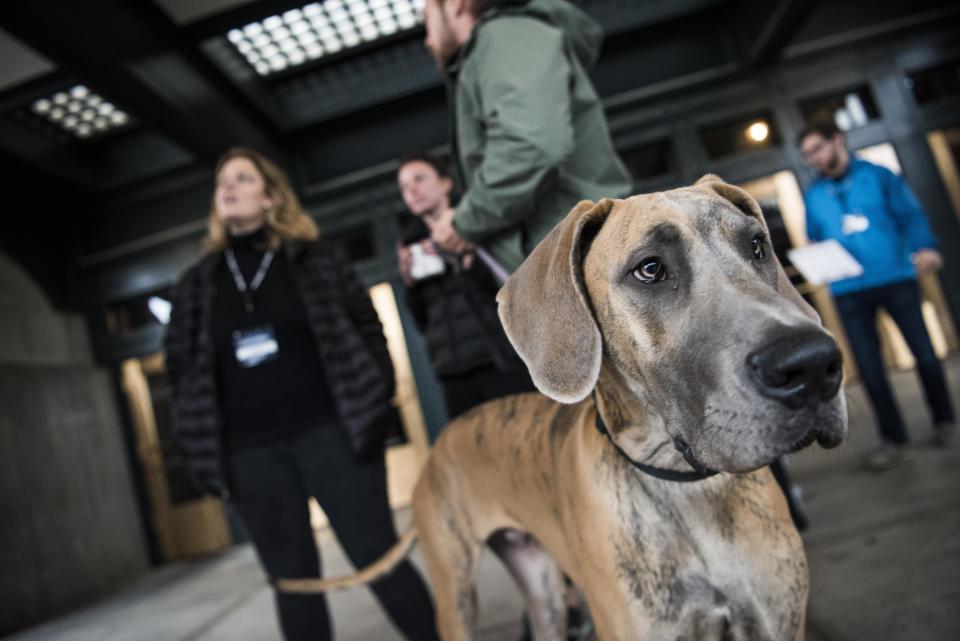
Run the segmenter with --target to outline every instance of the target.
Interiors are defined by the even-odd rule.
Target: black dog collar
[[[596,429],[608,439],[613,446],[632,466],[649,475],[659,479],[680,482],[691,482],[706,479],[718,473],[716,470],[712,470],[704,466],[696,460],[689,446],[679,435],[673,439],[674,445],[694,471],[687,472],[654,467],[634,460],[614,441],[597,409],[595,421]]]

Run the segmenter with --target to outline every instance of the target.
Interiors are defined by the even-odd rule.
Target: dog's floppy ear
[[[601,224],[613,206],[613,200],[604,199],[597,203],[582,200],[541,242],[508,280],[497,296],[499,314],[509,339],[527,366],[537,388],[549,397],[564,403],[575,403],[586,397],[592,390],[599,376],[602,351],[601,337],[583,283],[581,241],[584,230],[596,224]]]

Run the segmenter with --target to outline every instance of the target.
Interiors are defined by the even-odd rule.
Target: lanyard
[[[227,263],[236,285],[238,291],[244,299],[245,310],[249,313],[254,312],[254,303],[253,294],[257,291],[265,277],[274,256],[274,251],[270,250],[265,253],[256,272],[252,281],[248,286],[240,270],[233,252],[231,248],[228,248],[225,253]]]

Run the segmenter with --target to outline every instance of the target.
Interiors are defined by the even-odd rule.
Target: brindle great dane
[[[766,464],[815,440],[825,447],[836,446],[846,434],[846,409],[841,387],[841,354],[812,309],[796,292],[772,252],[763,215],[751,195],[710,175],[691,187],[619,200],[580,203],[533,252],[498,294],[504,328],[544,395],[526,394],[484,404],[449,424],[439,439],[417,485],[413,502],[413,525],[383,559],[358,574],[341,579],[280,581],[281,589],[311,591],[357,585],[380,577],[421,541],[437,607],[439,632],[444,641],[470,641],[476,616],[473,574],[486,543],[505,560],[526,598],[536,641],[565,639],[561,567],[583,591],[601,641],[802,641],[809,579],[803,545],[790,519],[785,501]],[[514,530],[532,533],[537,544],[506,534]]]

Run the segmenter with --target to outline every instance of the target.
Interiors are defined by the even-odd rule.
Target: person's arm
[[[422,292],[423,288],[420,282],[412,278],[413,257],[410,247],[398,242],[397,246],[398,260],[398,267],[405,286],[406,301],[408,307],[412,313],[416,324],[421,332],[425,331],[427,318],[426,307]]]
[[[556,30],[532,19],[503,18],[485,25],[476,45],[479,49],[473,53],[482,63],[479,97],[486,131],[483,159],[476,175],[469,178],[467,190],[456,209],[453,226],[467,240],[478,241],[499,231],[515,226],[534,209],[537,196],[555,177],[556,169],[574,149],[574,138],[571,118],[570,91],[572,71],[565,53],[562,35]]]
[[[166,375],[170,383],[173,394],[177,394],[184,371],[186,367],[189,348],[187,332],[185,325],[187,316],[193,312],[192,307],[197,302],[188,300],[187,295],[197,293],[197,283],[187,281],[195,276],[196,272],[192,271],[185,274],[173,288],[171,316],[163,337],[164,357]]]
[[[882,167],[885,192],[890,209],[911,253],[911,259],[920,274],[934,273],[942,267],[943,260],[938,250],[938,242],[930,229],[929,223],[921,204],[907,184],[901,177]]]
[[[884,186],[889,207],[894,216],[898,226],[905,238],[911,252],[917,252],[924,249],[936,249],[938,245],[937,241],[930,229],[928,221],[922,206],[905,181],[900,177],[885,168],[881,168]]]
[[[382,326],[367,289],[357,274],[350,259],[342,249],[334,246],[332,250],[337,264],[337,280],[343,292],[343,296],[348,314],[355,324],[357,330],[373,356],[378,361],[385,376],[392,386],[394,382],[394,372]]]
[[[428,319],[426,302],[423,296],[423,286],[420,282],[415,282],[406,288],[406,299],[408,307],[413,315],[414,321],[421,333],[425,333]]]

